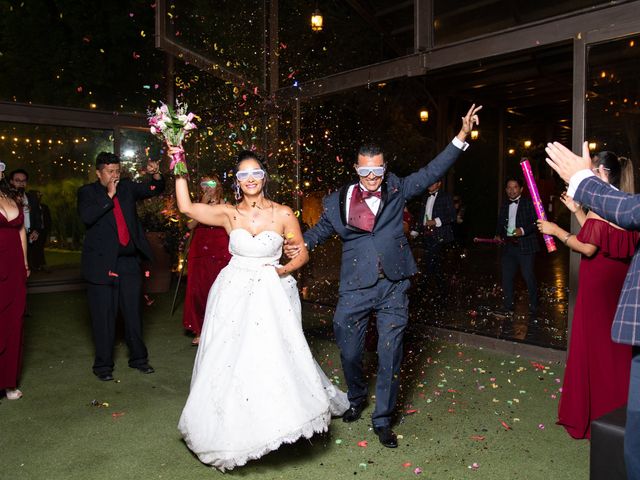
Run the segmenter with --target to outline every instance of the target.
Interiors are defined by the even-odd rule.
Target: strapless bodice
[[[283,237],[275,231],[269,230],[265,230],[254,236],[247,229],[237,228],[231,231],[229,235],[229,250],[233,256],[232,263],[248,266],[260,266],[268,264],[276,264],[279,260],[282,254]]]

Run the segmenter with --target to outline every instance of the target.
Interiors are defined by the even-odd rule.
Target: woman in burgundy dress
[[[192,220],[187,224],[192,234],[188,256],[188,276],[183,319],[183,326],[195,335],[192,344],[198,345],[204,317],[209,291],[218,274],[228,263],[231,257],[228,247],[229,238],[224,228],[204,225]],[[216,204],[224,203],[222,187],[217,176],[213,175],[200,178],[202,193],[201,203]]]
[[[21,398],[23,393],[17,388],[21,368],[23,335],[23,318],[26,301],[26,281],[29,269],[26,263],[26,233],[23,222],[24,218],[22,206],[15,192],[10,189],[4,178],[4,164],[0,163],[0,391],[4,391],[8,400],[15,400]]]
[[[573,250],[582,253],[579,272],[579,280],[566,367],[557,423],[563,426],[572,437],[577,439],[590,438],[590,421],[626,404],[628,398],[631,346],[614,343],[611,338],[611,328],[623,283],[640,234],[622,229],[591,212],[585,214],[574,201],[563,196],[562,200],[575,215],[582,227],[577,235],[573,235],[550,222],[538,221],[540,231],[557,237]],[[601,152],[593,157],[593,170],[596,175],[617,189],[633,194],[633,172],[630,160],[619,158],[611,152]]]

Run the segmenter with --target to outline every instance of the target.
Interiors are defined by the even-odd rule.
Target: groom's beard
[[[23,187],[19,187],[15,189],[17,193],[21,196],[23,196],[25,193],[25,188]]]

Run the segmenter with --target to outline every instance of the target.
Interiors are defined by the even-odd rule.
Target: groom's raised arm
[[[430,162],[415,173],[411,174],[403,179],[401,189],[403,197],[407,200],[420,195],[425,192],[428,186],[442,178],[447,171],[457,159],[463,151],[467,149],[469,145],[466,143],[466,139],[475,125],[479,123],[479,118],[477,114],[482,108],[482,106],[476,107],[474,103],[463,118],[462,116],[462,127],[458,134],[447,147]]]
[[[405,199],[411,199],[424,193],[430,185],[442,178],[459,157],[460,155],[469,145],[465,142],[460,142],[456,137],[448,146],[430,162],[426,166],[404,178],[402,182],[402,194]]]

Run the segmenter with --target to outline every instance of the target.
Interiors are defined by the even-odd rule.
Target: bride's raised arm
[[[193,203],[190,197],[186,178],[176,176],[176,180],[175,191],[178,208],[180,212],[201,223],[207,225],[225,227],[228,231],[230,227],[229,217],[226,212],[228,207],[223,204],[212,205],[201,203]]]
[[[299,254],[285,265],[277,269],[278,275],[283,276],[292,273],[306,264],[309,259],[308,251],[304,243],[300,226],[296,216],[289,207],[283,205],[279,207],[279,214],[283,220],[284,234],[286,240],[293,244],[300,244],[300,249]]]

